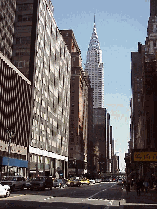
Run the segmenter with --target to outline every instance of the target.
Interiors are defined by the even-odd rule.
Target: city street
[[[53,188],[52,190],[38,191],[33,191],[27,190],[21,191],[17,191],[11,194],[11,196],[7,198],[0,198],[0,208],[19,208],[45,209],[49,208],[56,209],[97,209],[107,209],[112,208],[110,209],[121,208],[129,209],[136,208],[147,208],[152,209],[157,208],[157,204],[155,204],[156,198],[155,196],[153,200],[151,193],[145,194],[141,194],[141,197],[137,197],[135,191],[131,191],[128,195],[122,187],[113,182],[105,183],[101,183],[93,185],[84,185],[80,187],[66,187],[65,189]]]

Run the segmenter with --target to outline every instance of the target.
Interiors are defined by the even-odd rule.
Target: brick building
[[[92,110],[91,106],[89,103],[89,95],[91,99],[90,88],[90,84],[89,79],[87,73],[83,70],[82,66],[82,62],[81,53],[73,32],[72,30],[60,30],[61,33],[66,43],[71,54],[71,73],[70,104],[70,118],[69,125],[70,123],[69,130],[69,175],[79,175],[87,173],[88,163],[92,160],[88,161],[91,157],[88,158],[90,147],[92,144],[92,138],[90,138],[91,134],[89,128],[89,114]],[[90,121],[90,127],[92,127],[92,121]],[[89,110],[89,105],[90,105],[90,109]],[[90,117],[92,120],[91,116]]]

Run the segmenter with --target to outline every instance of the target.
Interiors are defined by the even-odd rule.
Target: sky
[[[94,21],[94,13],[98,38],[100,43],[100,47],[102,51],[102,58],[104,65],[104,105],[107,109],[107,112],[110,113],[110,125],[112,126],[113,134],[112,134],[115,141],[115,151],[120,157],[120,168],[123,172],[125,167],[124,155],[128,150],[128,142],[130,138],[130,110],[131,88],[131,52],[137,52],[138,41],[144,45],[147,34],[148,19],[150,15],[150,1],[146,0],[81,0],[77,1],[69,0],[51,0],[54,7],[54,17],[58,27],[61,30],[68,29],[72,29],[81,52],[83,67],[86,61],[86,56],[90,39],[92,34]]]

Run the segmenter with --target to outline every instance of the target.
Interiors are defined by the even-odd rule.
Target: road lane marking
[[[88,198],[88,200],[92,198],[94,196],[106,190],[107,189],[103,190],[102,190],[94,194]]]
[[[52,196],[44,199],[45,200],[53,199],[55,197]]]

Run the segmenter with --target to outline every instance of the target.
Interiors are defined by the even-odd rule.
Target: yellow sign
[[[157,161],[157,152],[134,152],[134,161]]]

